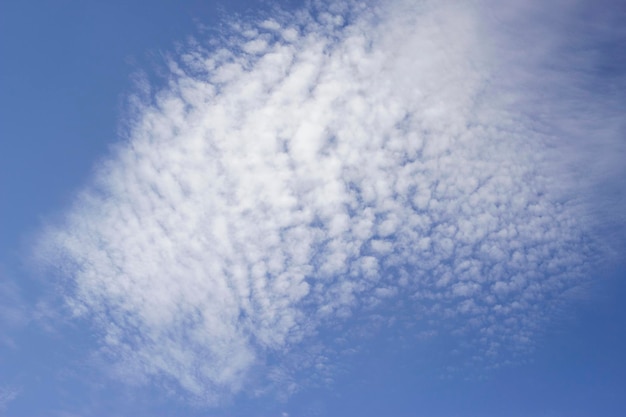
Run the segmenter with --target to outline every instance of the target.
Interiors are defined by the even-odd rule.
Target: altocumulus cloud
[[[212,42],[190,44],[169,61],[169,84],[149,99],[139,99],[128,137],[98,168],[91,183],[81,191],[63,221],[46,228],[35,250],[42,263],[56,267],[67,302],[74,314],[91,318],[101,334],[101,354],[111,361],[121,378],[163,383],[196,400],[210,403],[265,384],[258,375],[280,375],[281,363],[306,348],[323,329],[382,306],[403,306],[432,326],[431,330],[470,335],[477,355],[497,362],[531,347],[536,331],[567,294],[582,284],[592,245],[580,199],[572,199],[562,168],[554,165],[552,136],[518,107],[528,103],[527,72],[499,59],[503,46],[496,42],[479,15],[481,7],[450,2],[395,2],[383,6],[350,2],[319,3],[295,12],[277,12],[272,18],[234,22]],[[277,372],[257,372],[269,366]]]

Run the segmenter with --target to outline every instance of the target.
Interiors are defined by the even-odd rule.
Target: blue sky
[[[623,416],[626,410],[625,266],[626,128],[626,59],[623,55],[625,6],[619,2],[460,1],[321,2],[205,2],[152,2],[3,2],[0,13],[0,414],[10,416],[381,416]]]

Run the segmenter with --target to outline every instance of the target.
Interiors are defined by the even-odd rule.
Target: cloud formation
[[[565,294],[581,284],[590,249],[580,205],[571,199],[552,163],[547,135],[518,107],[524,92],[502,81],[501,45],[491,42],[478,14],[480,7],[447,2],[396,2],[389,6],[367,6],[354,2],[326,3],[256,21],[235,22],[208,46],[196,42],[171,60],[169,84],[149,100],[139,99],[128,137],[98,168],[92,182],[81,191],[62,223],[49,226],[36,249],[39,259],[56,267],[65,283],[66,298],[74,313],[92,318],[102,333],[102,351],[125,379],[160,381],[204,402],[215,403],[250,386],[270,356],[279,364],[269,378],[280,379],[280,360],[301,350],[321,329],[382,305],[395,305],[432,324],[431,331],[468,332],[481,357],[493,357],[530,347],[537,328]]]
[[[16,398],[19,394],[19,390],[12,388],[4,387],[0,387],[0,411],[4,410],[8,404]]]
[[[14,338],[14,331],[21,328],[27,324],[30,319],[30,315],[24,306],[25,304],[20,294],[19,288],[9,274],[5,270],[2,264],[0,267],[0,329],[2,329],[2,334],[0,337],[0,348],[8,347],[13,349],[16,345]]]

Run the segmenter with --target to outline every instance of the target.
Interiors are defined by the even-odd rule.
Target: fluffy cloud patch
[[[382,304],[398,305],[430,320],[436,330],[470,331],[481,355],[493,357],[530,346],[537,327],[564,294],[581,283],[588,245],[578,206],[568,199],[549,162],[546,136],[506,98],[521,93],[496,81],[502,67],[476,13],[478,8],[447,2],[398,2],[379,8],[350,2],[331,6],[322,5],[256,22],[239,22],[212,47],[193,45],[172,59],[170,83],[149,102],[140,101],[128,137],[98,169],[91,184],[81,191],[62,223],[48,227],[36,251],[44,262],[59,267],[66,284],[66,297],[75,314],[91,317],[102,332],[102,350],[127,377],[167,381],[195,398],[212,403],[246,388],[270,355],[278,363],[307,344],[321,328]]]

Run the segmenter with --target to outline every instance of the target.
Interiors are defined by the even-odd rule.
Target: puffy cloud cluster
[[[578,286],[586,259],[585,229],[575,206],[568,203],[547,166],[545,137],[507,98],[520,92],[506,90],[498,82],[497,46],[489,42],[473,7],[428,1],[398,2],[377,8],[356,3],[324,5],[255,22],[238,22],[210,47],[191,45],[170,62],[171,79],[150,103],[140,102],[128,138],[98,169],[91,184],[81,191],[64,222],[48,228],[37,250],[42,260],[58,267],[66,282],[67,299],[76,314],[92,317],[102,333],[102,348],[128,376],[172,381],[185,392],[210,403],[245,388],[268,354],[279,360],[303,348],[320,328],[380,305],[400,305],[433,323],[434,330],[471,331],[482,356],[495,356],[515,346],[521,350],[530,345],[536,328],[565,292]]]

